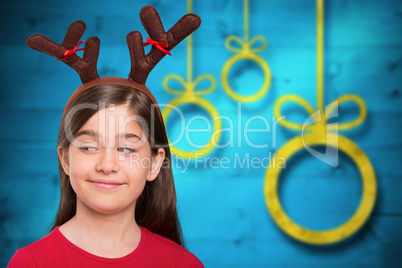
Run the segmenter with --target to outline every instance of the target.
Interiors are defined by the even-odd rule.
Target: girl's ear
[[[155,180],[160,171],[161,167],[165,157],[165,151],[163,148],[159,148],[157,154],[154,156],[152,158],[150,169],[148,172],[147,179],[147,181],[151,181]]]
[[[57,149],[58,156],[60,160],[62,166],[65,173],[69,176],[69,170],[68,155],[67,150],[66,152],[63,148],[59,146]]]

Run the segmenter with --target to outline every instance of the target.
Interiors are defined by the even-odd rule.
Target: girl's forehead
[[[121,105],[110,105],[105,108],[103,108],[96,112],[88,121],[99,121],[99,123],[102,119],[103,121],[114,120],[117,118],[125,118],[134,117],[137,115],[136,114],[132,112],[128,105],[129,104],[123,104]]]
[[[142,133],[142,129],[147,128],[147,124],[144,119],[132,112],[127,103],[120,105],[111,105],[96,112],[81,128],[81,130],[92,130],[101,134],[105,135],[112,134],[125,133],[129,132],[138,135]]]

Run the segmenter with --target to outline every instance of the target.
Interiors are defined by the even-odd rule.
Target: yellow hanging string
[[[212,104],[199,96],[212,92],[216,86],[216,79],[210,74],[204,74],[199,76],[193,81],[193,66],[192,33],[187,39],[187,82],[180,76],[176,74],[168,74],[163,81],[163,86],[166,91],[172,94],[181,96],[168,103],[171,104],[163,109],[162,116],[166,122],[169,115],[172,111],[172,107],[176,107],[180,105],[189,103],[201,106],[208,112],[213,120],[214,128],[213,134],[215,133],[208,144],[202,148],[197,150],[189,151],[182,150],[178,148],[173,144],[171,144],[171,149],[173,153],[181,157],[194,158],[206,155],[211,152],[216,145],[221,135],[220,128],[221,130],[221,123],[219,114]],[[182,89],[174,89],[169,86],[169,81],[176,80],[182,87]],[[208,88],[200,89],[196,87],[204,80],[209,80],[210,85]],[[188,13],[192,13],[192,0],[187,0]]]
[[[317,58],[316,56],[317,64],[317,107],[321,115],[322,121],[326,126],[326,119],[324,115],[324,55],[323,51],[324,33],[324,26],[323,1],[317,1]]]
[[[244,0],[244,35],[245,43],[248,43],[248,39],[249,37],[248,33],[249,29],[249,21],[248,17],[249,11],[248,12],[249,5],[248,0]],[[266,42],[264,44],[266,47]]]
[[[192,70],[193,66],[192,57],[192,34],[188,37],[187,42],[187,81],[189,84],[192,80]],[[187,12],[190,13],[192,13],[192,1],[188,0],[187,2],[188,8]]]

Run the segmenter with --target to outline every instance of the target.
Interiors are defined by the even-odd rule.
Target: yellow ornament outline
[[[271,72],[268,65],[264,59],[255,54],[262,51],[267,48],[267,42],[264,36],[256,36],[249,41],[248,13],[248,0],[244,0],[244,41],[241,40],[240,37],[233,35],[228,37],[225,42],[225,46],[228,50],[238,54],[231,57],[225,64],[222,71],[221,78],[223,87],[226,93],[233,99],[238,101],[247,102],[251,102],[255,101],[259,99],[266,94],[270,86],[271,82]],[[250,60],[255,62],[259,64],[263,71],[265,79],[263,84],[257,93],[249,96],[244,96],[234,92],[230,87],[228,80],[228,77],[230,69],[237,61],[244,60],[242,59]],[[261,46],[262,47],[252,48],[254,44],[259,41],[263,42]],[[237,42],[241,49],[235,47],[231,45],[231,42]]]
[[[348,237],[358,230],[367,220],[375,203],[376,189],[376,184],[375,177],[371,175],[375,172],[374,171],[369,160],[362,150],[354,143],[346,137],[330,133],[326,136],[316,136],[312,132],[303,136],[303,140],[298,137],[294,138],[288,142],[276,153],[275,157],[282,159],[288,159],[295,153],[303,149],[305,145],[311,146],[320,145],[338,147],[338,137],[339,139],[339,149],[347,154],[354,162],[358,167],[359,171],[362,176],[363,188],[363,196],[357,210],[351,218],[345,223],[340,226],[330,230],[320,231],[315,231],[304,228],[291,220],[286,214],[280,204],[277,189],[281,169],[274,165],[268,170],[264,187],[267,205],[272,216],[281,229],[291,236],[303,242],[314,244],[327,244],[337,242]]]
[[[171,150],[177,156],[193,159],[197,157],[204,156],[211,152],[216,144],[217,144],[221,136],[221,131],[218,131],[222,125],[219,114],[213,105],[207,100],[200,97],[202,95],[212,92],[216,87],[216,79],[210,74],[205,74],[198,76],[194,81],[192,77],[192,33],[187,39],[187,82],[180,76],[176,74],[168,74],[163,81],[163,86],[166,91],[174,95],[178,95],[181,96],[171,101],[167,107],[166,105],[162,112],[162,116],[166,122],[171,112],[173,111],[172,107],[176,107],[183,104],[194,104],[203,107],[210,115],[213,121],[213,128],[215,135],[212,135],[210,142],[204,147],[198,150],[188,151],[177,148],[174,144],[169,145]],[[206,89],[196,90],[197,85],[204,80],[210,80],[210,87]],[[170,80],[175,80],[183,86],[184,91],[179,89],[174,89],[168,86]],[[188,9],[188,13],[192,13],[192,0],[187,0]]]
[[[301,124],[299,124],[285,120],[280,120],[279,123],[285,127],[296,130],[309,130],[310,134],[300,135],[292,139],[288,142],[279,150],[271,161],[271,163],[276,163],[278,158],[287,160],[295,153],[307,146],[322,145],[327,146],[331,146],[346,153],[354,162],[357,166],[362,177],[363,187],[363,192],[361,201],[357,210],[351,218],[345,223],[333,229],[322,231],[316,231],[305,228],[292,221],[282,209],[277,192],[278,180],[282,169],[272,164],[267,171],[264,180],[264,193],[266,204],[271,215],[276,224],[286,233],[290,236],[302,242],[313,244],[328,244],[338,242],[350,236],[363,226],[366,221],[369,217],[375,204],[377,189],[375,172],[369,159],[360,148],[360,147],[344,136],[332,133],[329,131],[344,130],[359,126],[364,120],[367,114],[365,103],[359,96],[350,94],[342,96],[335,101],[328,105],[324,112],[324,100],[323,93],[324,89],[323,64],[323,59],[324,13],[323,15],[324,0],[317,0],[317,80],[318,110],[317,114],[307,101],[296,95],[286,95],[278,99],[274,108],[274,114],[277,119],[281,117],[280,109],[283,103],[291,101],[300,104],[311,116],[315,124],[305,127]],[[360,110],[359,116],[351,122],[339,124],[327,124],[327,120],[335,109],[341,104],[348,101],[356,103]]]

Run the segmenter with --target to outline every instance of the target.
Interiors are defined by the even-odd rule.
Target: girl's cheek
[[[149,169],[151,164],[151,157],[146,154],[134,153],[132,154],[123,156],[124,159],[120,163],[126,168],[132,170],[140,170]]]

